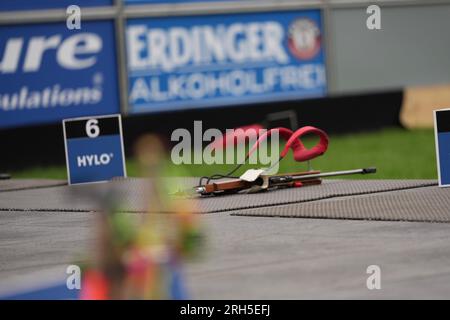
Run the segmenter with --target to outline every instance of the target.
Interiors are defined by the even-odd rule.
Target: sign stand
[[[440,110],[434,110],[434,118],[436,149],[437,166],[438,170],[439,184],[440,187],[450,187],[450,109],[444,109]]]
[[[76,118],[63,120],[63,126],[68,180],[69,184],[76,184],[98,182],[104,182],[109,180],[114,177],[126,177],[126,171],[124,153],[122,128],[120,115],[107,115],[105,116],[99,116]]]

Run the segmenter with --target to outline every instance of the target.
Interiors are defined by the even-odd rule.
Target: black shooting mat
[[[391,193],[396,194],[400,190],[415,190],[419,194],[426,190],[425,196],[413,198],[422,203],[423,208],[433,208],[434,198],[428,200],[427,196],[438,194],[448,200],[446,191],[439,191],[434,180],[325,180],[322,185],[299,188],[290,188],[253,194],[240,194],[221,196],[195,197],[195,205],[186,209],[198,213],[230,212],[234,215],[278,216],[294,216],[290,210],[288,214],[273,214],[279,210],[281,205],[287,209],[286,205],[295,204],[301,207],[316,203],[321,200],[329,199],[330,203],[342,197],[379,194],[387,195]],[[113,198],[119,203],[122,210],[128,212],[147,212],[151,192],[149,188],[152,184],[149,179],[137,178],[115,180],[107,183],[73,186],[63,186],[33,189],[10,192],[0,192],[0,211],[52,211],[87,212],[100,210],[102,206],[99,199]],[[196,186],[198,178],[188,178],[176,179],[170,178],[165,181],[174,190]],[[389,213],[381,212],[376,216],[357,216],[357,209],[353,209],[347,219],[382,219]],[[334,209],[330,207],[330,211],[324,210],[319,217],[330,218],[346,218],[342,210],[339,215],[334,213]],[[421,220],[428,221],[431,210],[426,209]],[[409,203],[399,203],[396,208],[401,208]],[[345,201],[362,201],[357,199],[349,198]],[[309,216],[305,214],[298,214],[298,217]],[[386,209],[391,205],[385,204]]]
[[[341,198],[337,198],[330,200],[316,201],[305,203],[299,203],[277,206],[269,208],[262,208],[233,211],[230,215],[243,216],[278,217],[309,218],[315,218],[365,220],[401,221],[442,222],[450,222],[450,188],[441,188],[433,186],[388,192]]]
[[[55,186],[60,186],[67,185],[67,182],[62,180],[58,180],[42,179],[38,180],[34,179],[6,179],[4,180],[0,180],[0,192],[16,191],[20,190],[40,188],[45,188]]]

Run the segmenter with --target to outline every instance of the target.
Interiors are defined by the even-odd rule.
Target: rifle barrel
[[[366,168],[351,170],[321,173],[306,174],[306,173],[299,175],[271,176],[269,176],[269,184],[273,186],[281,186],[293,181],[305,181],[327,177],[342,176],[346,175],[361,174],[369,174],[377,172],[375,167],[369,167],[371,168]],[[238,179],[238,180],[219,182],[197,187],[195,189],[196,192],[203,195],[208,194],[219,192],[235,190],[237,191],[251,187],[252,183]]]
[[[370,168],[365,168],[359,169],[340,171],[322,173],[312,174],[310,175],[292,176],[293,181],[294,180],[305,180],[322,178],[348,175],[359,174],[367,174],[376,173],[376,168],[374,167],[368,167]]]

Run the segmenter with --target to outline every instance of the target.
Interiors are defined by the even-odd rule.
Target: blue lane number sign
[[[107,181],[114,177],[126,177],[121,119],[121,115],[110,115],[106,116],[101,116],[77,118],[63,120],[63,125],[65,145],[68,180],[69,184],[75,184]]]
[[[450,187],[450,109],[444,109],[434,111],[435,127],[436,150],[437,158],[437,162],[439,181],[439,185],[442,187]]]

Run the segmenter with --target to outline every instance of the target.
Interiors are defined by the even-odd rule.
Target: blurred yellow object
[[[434,127],[433,110],[446,108],[450,108],[450,85],[434,85],[432,86],[426,86],[410,87],[405,89],[404,94],[403,102],[400,115],[400,121],[403,126],[409,129],[430,128]]]
[[[203,235],[196,215],[192,213],[194,204],[193,199],[181,199],[169,197],[167,190],[168,183],[164,176],[166,165],[166,152],[163,142],[159,137],[151,135],[145,135],[137,142],[135,152],[143,173],[148,176],[147,191],[148,211],[139,216],[131,216],[120,211],[120,204],[117,197],[113,194],[103,200],[104,212],[99,216],[98,227],[99,239],[91,260],[86,269],[85,287],[89,290],[83,290],[83,299],[187,299],[187,294],[183,278],[183,264],[186,259],[194,257],[201,247]]]

